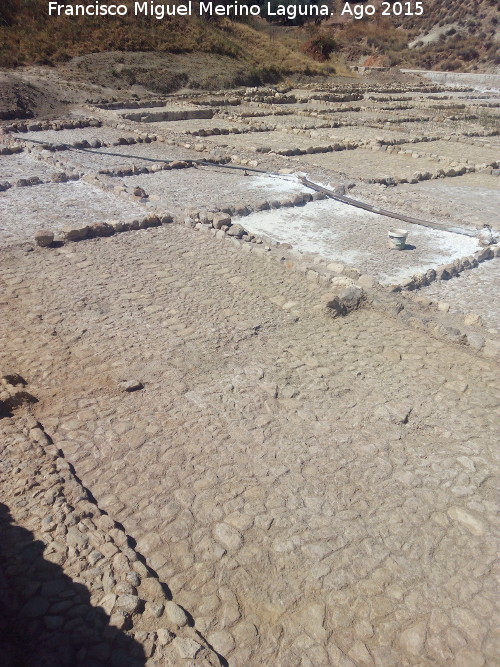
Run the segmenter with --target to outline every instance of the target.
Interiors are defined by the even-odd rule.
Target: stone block
[[[54,239],[54,233],[49,231],[41,230],[35,233],[35,239],[36,242],[39,247],[49,247],[53,243]]]
[[[143,383],[141,381],[134,379],[129,379],[122,383],[122,387],[125,391],[130,393],[133,392],[143,389],[144,387]]]
[[[106,222],[102,222],[98,223],[95,223],[89,226],[89,237],[107,237],[113,235],[115,230],[112,225]]]
[[[165,614],[171,622],[179,627],[183,627],[188,624],[188,617],[185,611],[178,605],[174,601],[169,601],[165,603]]]
[[[482,349],[485,344],[485,337],[475,332],[471,332],[466,334],[466,339],[469,346],[478,351]]]
[[[491,247],[486,247],[474,254],[477,260],[477,261],[481,262],[490,259],[494,257],[494,253]]]
[[[200,644],[189,638],[176,637],[173,643],[177,650],[181,659],[186,660],[194,660],[202,648]]]
[[[481,326],[482,324],[482,320],[480,316],[475,313],[470,312],[472,313],[467,313],[464,318],[464,323],[468,326]]]
[[[327,269],[332,272],[338,274],[342,274],[346,268],[345,265],[339,262],[332,262],[327,265]]]
[[[364,291],[358,287],[349,287],[343,290],[330,301],[327,304],[327,308],[329,312],[333,317],[346,315],[350,312],[360,307],[365,297]]]
[[[224,213],[218,213],[214,214],[212,226],[216,229],[220,229],[224,226],[231,226],[231,217]]]
[[[444,326],[439,324],[435,328],[435,332],[450,340],[457,343],[464,343],[466,339],[465,334],[456,327],[452,327]]]
[[[233,237],[240,239],[246,232],[246,231],[241,225],[237,224],[233,225],[231,225],[227,231],[227,235]]]
[[[374,277],[366,274],[364,274],[359,277],[357,281],[357,285],[363,289],[370,289],[374,287],[377,283],[377,282]]]
[[[435,274],[435,279],[438,280],[449,280],[452,276],[452,274],[451,274],[446,266],[440,266],[436,269]]]
[[[67,228],[63,230],[65,240],[75,242],[83,240],[88,238],[89,232],[89,228],[90,227],[86,226],[81,228]]]

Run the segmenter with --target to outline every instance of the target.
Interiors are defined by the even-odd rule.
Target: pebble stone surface
[[[138,558],[137,553],[129,547],[127,536],[110,517],[100,510],[75,475],[70,465],[61,455],[35,419],[29,415],[14,419],[2,418],[0,430],[3,445],[0,463],[0,478],[4,498],[15,498],[11,507],[0,504],[0,525],[2,532],[2,548],[0,552],[2,665],[68,665],[104,667],[125,665],[129,667],[175,665],[185,656],[187,647],[194,664],[216,666],[221,662],[194,628],[186,628],[186,613],[173,601],[168,599],[158,579]]]
[[[498,188],[498,168],[478,165],[472,173],[386,187],[372,180],[382,174],[402,179],[426,168],[452,170],[470,146],[486,165],[499,139],[480,123],[434,107],[430,94],[446,91],[430,85],[312,85],[286,93],[269,89],[239,91],[241,105],[212,106],[215,118],[156,123],[124,121],[126,109],[86,107],[103,124],[69,129],[72,123],[1,134],[0,177],[0,483],[4,491],[0,519],[4,535],[0,560],[0,632],[12,632],[7,657],[14,666],[18,656],[68,667],[214,665],[312,667],[490,666],[498,660],[497,517],[496,471],[500,392],[498,380],[498,246],[486,258],[453,272],[452,260],[475,253],[475,238],[441,251],[452,234],[419,228],[412,272],[448,262],[447,279],[402,294],[376,285],[375,278],[400,279],[404,254],[385,249],[388,221],[345,212],[335,201],[312,201],[287,173],[308,171],[314,181],[345,187],[349,196],[452,226],[468,227],[486,221],[498,228],[491,200]],[[279,241],[301,246],[296,223],[309,220],[314,240],[324,241],[326,212],[343,232],[327,240],[337,254],[309,247],[306,255],[244,233],[259,216],[284,220]],[[75,150],[27,150],[22,137],[45,138],[57,144],[86,141],[109,146],[82,153]],[[285,156],[280,149],[308,149],[333,143],[324,119],[343,125],[330,133],[364,147]],[[337,318],[324,307],[347,286],[361,307]],[[47,166],[51,183],[19,185],[9,181],[33,164]],[[228,175],[185,161],[217,158],[243,168]],[[497,98],[455,91],[474,109]],[[67,226],[85,230],[86,241],[72,242],[60,232]],[[144,156],[181,161],[157,172]],[[424,135],[442,140],[440,160],[420,155],[434,152]],[[415,148],[415,157],[386,151],[396,142]],[[253,168],[284,172],[282,181],[254,175]],[[455,323],[468,314],[467,347],[461,329],[435,323]],[[460,185],[468,186],[467,200],[449,204]],[[236,125],[247,133],[203,136]],[[409,110],[387,97],[407,95]],[[253,131],[272,121],[279,131]],[[268,137],[274,152],[259,153]],[[360,236],[373,245],[364,253]]]
[[[263,259],[181,227],[171,226],[73,245],[42,256],[42,250],[4,262],[5,299],[17,298],[1,340],[7,356],[30,381],[31,391],[39,398],[36,413],[101,507],[124,526],[146,558],[213,647],[233,664],[302,664],[306,654],[313,664],[467,664],[470,655],[479,664],[492,664],[496,654],[494,634],[495,586],[491,572],[495,560],[493,530],[496,507],[491,481],[500,395],[495,364],[403,326],[372,311],[357,311],[344,320],[328,320],[316,308],[323,291]],[[140,377],[145,389],[125,395],[116,385],[128,377]]]

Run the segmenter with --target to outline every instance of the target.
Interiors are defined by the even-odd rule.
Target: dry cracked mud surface
[[[238,240],[213,229],[184,208],[225,208],[249,231],[260,201],[301,196],[305,188],[287,180],[260,192],[243,169],[298,170],[302,156],[254,152],[251,132],[240,133],[225,154],[225,135],[189,138],[177,119],[174,131],[143,143],[144,124],[127,122],[118,134],[135,137],[136,144],[97,149],[93,152],[29,150],[21,129],[5,127],[3,146],[25,150],[2,155],[0,165],[12,165],[0,182],[36,164],[71,177],[68,184],[38,168],[42,183],[14,185],[0,194],[6,212],[0,232],[0,345],[4,377],[21,376],[35,401],[22,408],[46,434],[36,445],[59,457],[54,465],[82,484],[94,505],[129,537],[126,554],[142,577],[157,577],[189,621],[177,638],[174,620],[162,629],[125,608],[117,646],[136,643],[120,664],[169,664],[398,667],[405,665],[476,667],[495,664],[498,656],[497,522],[498,500],[495,483],[500,402],[496,306],[488,297],[498,275],[496,250],[487,262],[418,290],[411,306],[413,315],[404,318],[406,294],[369,284],[366,302],[345,317],[332,318],[325,307],[331,296],[360,277],[348,257],[349,239],[361,249],[348,215],[335,220],[345,226],[344,269],[332,280],[322,271],[326,263],[308,254],[294,263],[275,243]],[[436,200],[431,213],[425,188],[473,177],[475,186],[496,191],[498,165],[483,166],[463,175],[389,185],[360,178],[362,161],[351,175],[338,172],[327,156],[343,155],[345,166],[370,150],[374,159],[386,152],[362,147],[309,155],[318,181],[347,186],[351,196],[391,208],[399,192],[407,192],[405,211],[441,221],[446,227],[428,241],[458,236],[448,228],[473,228]],[[3,410],[1,456],[13,519],[44,541],[44,508],[36,511],[43,524],[30,524],[22,503],[32,487],[15,482],[39,474],[15,420]],[[58,235],[64,226],[63,191],[77,191],[69,215],[80,224],[163,214],[168,207],[180,222],[71,242]],[[231,162],[244,168],[230,180],[208,168],[156,169],[149,174],[129,173],[131,159],[105,155],[105,151],[178,160],[213,159],[216,140],[220,156],[241,149]],[[350,120],[351,139],[362,141],[361,112],[334,112],[341,103],[309,101],[311,89],[294,92],[303,103],[269,105],[242,93],[242,110],[271,115],[279,106],[320,125],[318,109]],[[116,622],[118,598],[109,583],[105,557],[100,570],[70,569],[66,575],[90,589],[89,604],[99,607],[106,591],[105,611]],[[458,329],[434,329],[439,316],[453,318],[469,310],[475,298],[483,324],[470,331],[470,341],[483,339],[483,346],[464,345]],[[30,243],[39,215],[61,241],[46,249]],[[109,124],[107,137],[114,138],[120,112],[106,108],[86,107],[86,115]],[[280,202],[288,217],[320,209],[328,202]],[[416,107],[430,109],[434,92],[421,87],[411,94]],[[437,117],[427,130],[444,135],[458,128],[457,122]],[[384,250],[378,260],[390,275],[401,263]],[[90,656],[96,666],[110,664],[109,648],[102,647]],[[445,145],[457,150],[471,138],[459,134]],[[378,112],[364,100],[344,103],[364,105],[367,119]],[[424,300],[450,303],[435,313]],[[154,183],[148,198],[132,191]],[[389,128],[408,135],[404,119]],[[438,170],[453,152],[441,148]],[[408,117],[408,111],[393,110],[385,118]],[[276,146],[287,136],[293,147],[293,133],[276,135]],[[214,117],[224,119],[229,111],[221,104]],[[68,491],[63,519],[74,500]],[[124,583],[117,593],[134,597]],[[413,144],[428,155],[428,142]],[[477,126],[478,137],[496,141]],[[232,122],[238,113],[238,105],[229,107]],[[77,129],[64,129],[66,143]],[[243,111],[238,123],[249,125]]]

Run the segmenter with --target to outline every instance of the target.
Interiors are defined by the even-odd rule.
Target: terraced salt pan
[[[496,117],[498,119],[500,115],[500,108],[497,106],[491,106],[491,101],[486,100],[482,101],[477,100],[476,102],[469,103],[468,106],[476,113],[481,114],[481,113]],[[494,101],[498,106],[498,99]]]
[[[427,142],[416,144],[403,144],[398,147],[403,150],[406,149],[425,153],[438,155],[448,159],[462,162],[467,159],[469,163],[482,164],[491,164],[497,162],[500,158],[499,152],[492,148],[482,147],[454,141],[450,141],[436,140],[438,141]]]
[[[235,106],[229,106],[225,108],[231,115],[246,115],[250,113],[250,117],[257,117],[261,114],[273,114],[276,110],[280,113],[284,111],[288,114],[291,111],[287,110],[287,105],[278,105],[275,107],[268,105],[262,106],[257,103],[244,101],[242,104]],[[252,116],[251,114],[258,114],[258,116]]]
[[[41,229],[47,229],[55,232],[72,225],[79,226],[118,219],[124,222],[144,217],[146,212],[144,207],[104,192],[83,182],[80,181],[62,184],[45,184],[34,187],[16,188],[0,193],[0,247],[32,239],[35,232]]]
[[[369,100],[365,99],[360,102],[365,108],[368,104],[370,109],[381,113],[385,111],[406,113],[406,111],[412,111],[414,107],[414,101],[410,99],[397,101]]]
[[[248,151],[251,147],[268,148],[274,151],[282,151],[297,148],[301,150],[306,150],[313,145],[328,147],[332,142],[328,140],[317,139],[313,142],[311,138],[305,135],[295,135],[278,131],[271,131],[267,132],[260,132],[248,134],[213,136],[203,138],[203,142],[207,144],[213,144],[223,146],[228,146]]]
[[[255,213],[238,221],[252,234],[263,234],[276,241],[291,243],[295,249],[305,252],[316,253],[328,260],[339,261],[375,277],[384,284],[392,284],[401,282],[415,274],[473,253],[478,248],[477,239],[404,223],[404,228],[409,231],[408,244],[415,248],[402,251],[388,249],[388,230],[401,225],[395,220],[375,214],[332,200],[311,202],[303,207]]]
[[[466,140],[468,137],[468,133],[477,133],[479,137],[473,137],[475,141],[486,131],[484,126],[471,120],[466,121],[445,119],[439,111],[422,109],[422,115],[429,116],[433,118],[439,115],[440,121],[406,122],[397,123],[392,122],[386,126],[393,130],[402,130],[408,133],[409,138],[414,136],[429,135],[434,135],[441,136],[452,135],[463,136]]]
[[[457,224],[467,225],[472,223],[480,225],[489,224],[500,231],[500,178],[480,173],[471,173],[459,177],[425,181],[415,184],[403,184],[394,189],[387,189],[385,199],[381,205],[392,210],[400,210],[403,201],[407,204],[409,214],[418,216],[415,211],[422,210],[429,205],[442,211],[441,216],[434,214],[432,218],[443,222],[450,220]],[[415,202],[417,209],[413,208]]]
[[[384,93],[368,91],[365,94],[365,99],[370,99],[370,101],[376,101],[381,102],[385,98],[391,97],[393,98],[397,97],[398,99],[403,98],[407,101],[411,101],[421,96],[416,93]]]
[[[57,154],[57,158],[70,166],[87,171],[98,171],[102,169],[110,169],[135,166],[142,167],[152,167],[155,163],[141,158],[151,158],[159,160],[180,160],[203,159],[203,155],[195,151],[158,142],[153,142],[149,144],[139,144],[109,147],[101,149],[83,150],[72,149]]]
[[[165,106],[137,109],[124,109],[114,111],[118,116],[127,120],[144,123],[179,120],[190,118],[211,118],[214,113],[214,109],[203,107],[198,105],[180,104],[170,103]]]
[[[148,130],[152,133],[163,133],[167,132],[182,133],[197,131],[204,129],[211,130],[215,128],[231,130],[233,128],[244,130],[247,126],[239,120],[229,120],[222,118],[213,118],[211,119],[196,119],[173,121],[166,121],[147,123]]]
[[[394,119],[394,114],[396,114],[396,119],[399,115],[403,118],[420,118],[424,115],[429,115],[427,109],[410,109],[399,111],[395,110],[391,111],[383,111],[376,106],[372,106],[366,101],[360,103],[365,107],[362,111],[354,114],[354,118],[361,124],[370,123],[385,123],[389,118]]]
[[[396,122],[384,123],[389,117],[392,121],[395,117],[392,115],[380,120],[379,124],[380,124],[379,132],[384,132],[387,130],[394,132],[401,136],[401,138],[407,137],[407,141],[409,141],[416,136],[420,137],[432,134],[443,135],[449,130],[443,129],[442,125],[437,126],[427,121],[419,122]]]
[[[500,154],[500,136],[496,136],[482,137],[476,137],[474,138],[476,142],[480,142],[484,144],[490,144],[486,146],[489,150],[490,146],[496,151],[497,155]]]
[[[286,115],[278,115],[269,113],[271,114],[259,118],[243,119],[241,120],[246,121],[246,125],[250,119],[255,124],[262,123],[263,125],[275,127],[278,131],[281,128],[309,128],[316,124],[323,124],[325,119],[296,114]]]
[[[116,141],[121,137],[129,137],[136,136],[135,133],[128,130],[116,130],[112,128],[104,127],[87,127],[85,128],[54,130],[32,131],[13,135],[18,139],[22,140],[31,139],[50,143],[61,144],[74,144],[75,142],[99,140],[108,144],[111,144]]]
[[[244,176],[242,171],[225,170],[219,168],[201,167],[196,169],[162,171],[157,173],[126,177],[122,182],[129,188],[140,186],[150,195],[158,197],[162,204],[173,211],[183,211],[187,208],[208,209],[215,207],[235,206],[244,204],[252,206],[264,201],[274,199],[284,199],[292,195],[310,191],[295,179],[263,176]]]
[[[197,105],[192,105],[188,103],[182,102],[177,103],[170,100],[169,101],[158,98],[157,99],[154,105],[140,106],[135,107],[131,106],[118,106],[115,108],[106,110],[109,112],[114,114],[135,113],[142,113],[146,114],[151,112],[169,110],[173,111],[192,110],[199,108]]]
[[[443,167],[443,163],[439,163],[423,158],[412,158],[406,155],[388,154],[384,152],[377,152],[360,148],[355,150],[337,151],[324,154],[320,153],[300,156],[292,159],[308,165],[334,170],[345,174],[349,176],[364,179],[380,179],[388,177],[411,179],[416,172],[434,171],[438,168]]]
[[[374,141],[382,138],[384,141],[399,140],[407,136],[400,131],[367,127],[347,126],[348,127],[328,128],[322,128],[315,130],[311,130],[311,136],[316,136],[322,139],[330,139],[334,140],[338,139],[365,142]]]
[[[271,114],[277,109],[285,111],[286,115],[293,114],[298,115],[309,114],[313,117],[324,114],[331,116],[332,112],[343,107],[348,108],[353,107],[357,107],[362,104],[362,101],[338,102],[330,102],[319,100],[308,100],[304,99],[303,101],[291,104],[285,104],[273,105],[266,103],[259,104],[256,109],[262,112],[267,112],[266,115]],[[237,107],[238,113],[241,107]],[[340,113],[344,116],[348,113]]]
[[[58,170],[35,158],[24,152],[10,155],[0,155],[0,181],[7,181],[14,183],[19,179],[27,179],[31,177],[37,177],[43,180],[50,180],[51,174]]]
[[[472,271],[465,271],[457,277],[447,281],[437,281],[421,290],[421,295],[429,298],[450,303],[450,312],[473,312],[481,317],[485,327],[500,331],[500,292],[498,288],[500,281],[500,259],[496,258],[482,263]]]
[[[332,103],[321,100],[312,100],[305,97],[295,103],[287,104],[282,104],[273,106],[269,104],[262,104],[263,109],[267,108],[271,109],[276,107],[285,109],[292,112],[302,111],[317,113],[323,110],[329,109],[340,104],[339,102]],[[355,103],[353,102],[345,103],[347,105],[352,105]]]

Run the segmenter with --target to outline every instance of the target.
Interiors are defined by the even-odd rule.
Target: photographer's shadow
[[[38,541],[28,529],[14,525],[9,509],[5,504],[0,503],[0,661],[3,667],[140,667],[146,664],[146,659],[142,646],[124,632],[110,625],[108,615],[100,608],[93,607],[90,603],[90,594],[86,587],[71,580],[60,567],[44,558],[45,543]]]

